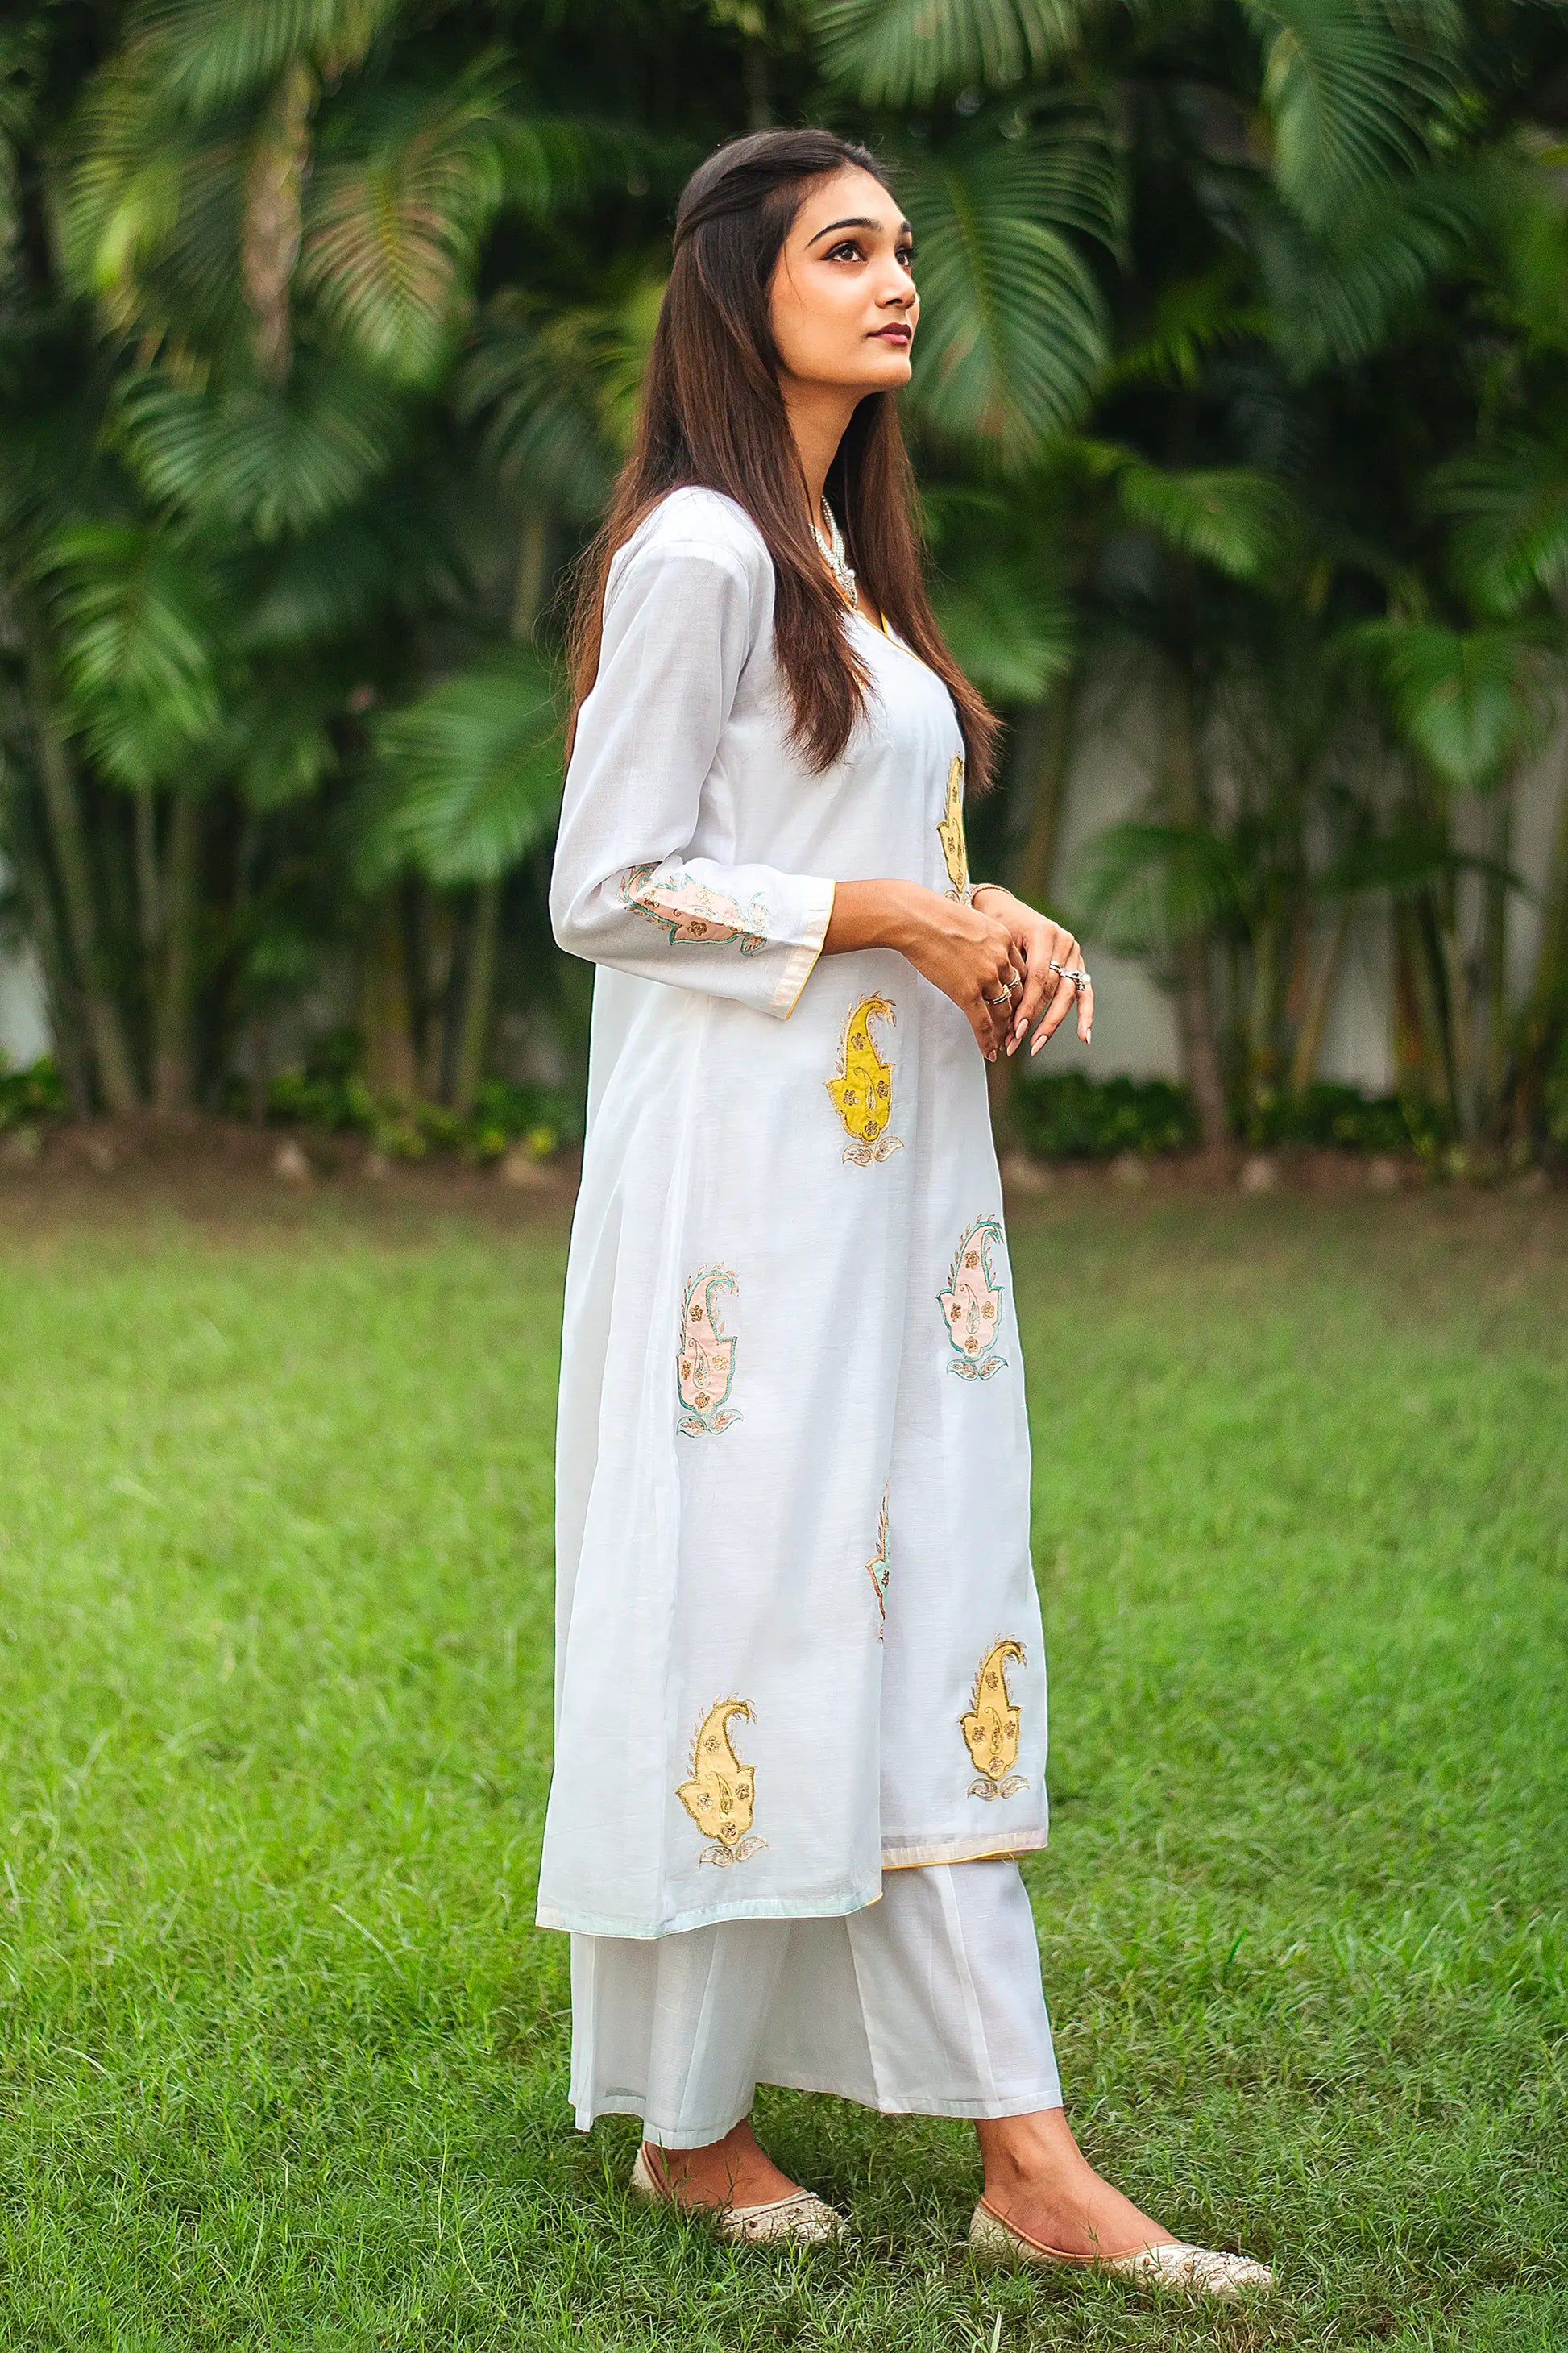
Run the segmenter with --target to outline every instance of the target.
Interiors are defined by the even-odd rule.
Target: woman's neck
[[[810,514],[814,523],[820,514],[827,475],[860,396],[844,388],[800,381],[781,375],[780,388],[806,487]]]

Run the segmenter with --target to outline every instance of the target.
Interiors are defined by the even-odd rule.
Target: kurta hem
[[[881,1901],[880,1883],[853,1892],[840,1899],[818,1897],[721,1900],[714,1905],[682,1912],[653,1926],[615,1916],[591,1915],[541,1904],[535,1912],[536,1926],[587,1936],[617,1937],[648,1941],[730,1919],[786,1920],[844,1917]]]
[[[1004,1840],[942,1841],[885,1848],[882,1858],[883,1870],[894,1870],[989,1860],[1001,1860],[1045,1848],[1048,1842],[1048,1831],[1017,1833]]]

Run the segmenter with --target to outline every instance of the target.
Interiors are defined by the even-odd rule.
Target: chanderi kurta
[[[858,614],[845,619],[872,679],[867,709],[839,762],[815,775],[790,742],[790,707],[773,655],[773,574],[764,541],[741,508],[718,493],[689,488],[668,496],[615,558],[607,585],[600,670],[580,714],[552,875],[552,914],[561,945],[596,964],[585,1151],[566,1285],[557,1461],[557,1739],[538,1902],[541,1925],[603,1936],[657,1936],[721,1919],[844,1915],[878,1899],[882,1870],[1017,1852],[1046,1841],[1046,1680],[1029,1543],[1029,1454],[1021,1355],[982,1059],[964,1014],[890,949],[821,956],[836,880],[900,877],[957,894],[965,887],[962,738],[949,692],[922,662]]]

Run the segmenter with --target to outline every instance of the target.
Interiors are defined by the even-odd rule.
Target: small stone
[[[378,1150],[373,1149],[365,1154],[362,1166],[362,1172],[367,1178],[381,1182],[390,1177],[393,1172],[393,1164],[386,1155]]]
[[[1379,1154],[1373,1156],[1368,1165],[1366,1175],[1369,1187],[1374,1191],[1394,1192],[1402,1188],[1403,1173],[1400,1162],[1394,1155]]]
[[[113,1145],[105,1138],[94,1136],[89,1138],[85,1145],[85,1156],[89,1166],[98,1175],[108,1175],[114,1173],[119,1165],[119,1156]]]
[[[1264,1154],[1254,1154],[1247,1156],[1242,1165],[1238,1181],[1242,1191],[1251,1194],[1261,1194],[1278,1189],[1280,1182],[1280,1174],[1278,1162],[1270,1155]]]
[[[1112,1182],[1121,1187],[1128,1188],[1141,1188],[1147,1186],[1149,1179],[1149,1170],[1146,1161],[1135,1152],[1125,1152],[1114,1158],[1110,1165],[1110,1175]]]
[[[312,1170],[305,1153],[298,1143],[290,1139],[279,1145],[272,1162],[273,1174],[282,1181],[299,1187],[308,1186],[312,1180]]]
[[[550,1179],[543,1166],[537,1157],[523,1145],[513,1145],[500,1162],[499,1174],[502,1183],[514,1189],[537,1189],[549,1187]]]
[[[1055,1179],[1051,1171],[1022,1152],[1013,1152],[1005,1156],[1001,1163],[1001,1176],[1005,1188],[1020,1197],[1040,1196],[1053,1189]]]
[[[1550,1189],[1551,1179],[1545,1167],[1536,1166],[1525,1171],[1513,1180],[1510,1188],[1515,1193],[1530,1196],[1543,1194]]]

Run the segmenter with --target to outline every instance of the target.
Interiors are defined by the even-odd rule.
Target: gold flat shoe
[[[658,2180],[647,2159],[646,2147],[639,2147],[630,2179],[632,2194],[649,2200],[669,2204],[710,2222],[720,2237],[736,2242],[820,2244],[839,2241],[847,2234],[847,2221],[813,2192],[801,2189],[775,2201],[743,2207],[682,2206]]]
[[[970,2232],[971,2252],[985,2259],[1090,2271],[1122,2277],[1146,2287],[1227,2299],[1249,2293],[1267,2293],[1274,2287],[1273,2274],[1267,2265],[1237,2254],[1206,2249],[1178,2241],[1164,2242],[1115,2257],[1087,2256],[1058,2251],[1039,2242],[994,2212],[982,2198],[974,2211]]]

